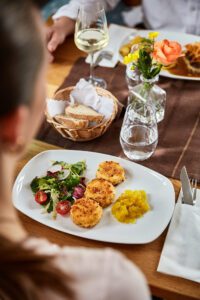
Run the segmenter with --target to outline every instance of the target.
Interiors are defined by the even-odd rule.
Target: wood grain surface
[[[94,241],[81,238],[57,231],[41,224],[20,213],[18,214],[23,224],[30,235],[48,238],[51,242],[67,246],[79,246],[99,248],[106,247],[111,247],[120,251],[132,261],[143,271],[146,276],[153,295],[162,297],[166,300],[200,300],[200,285],[188,280],[162,274],[156,271],[160,257],[161,252],[167,231],[166,229],[164,232],[159,238],[152,242],[144,245],[127,245],[113,244]],[[58,147],[35,140],[34,140],[27,150],[27,152],[17,165],[16,176],[23,166],[34,156],[42,151],[53,149],[59,149]],[[176,180],[171,179],[174,186],[177,198],[180,188],[180,182]]]
[[[66,234],[47,227],[27,217],[21,213],[18,214],[24,226],[31,235],[48,238],[52,242],[54,242],[60,245],[93,247],[98,248],[107,247],[111,247],[120,251],[131,260],[143,271],[146,276],[153,295],[162,297],[166,300],[200,300],[200,285],[191,281],[175,277],[162,274],[156,271],[166,234],[167,230],[157,239],[151,243],[143,245],[125,245],[104,243],[85,239]],[[75,46],[73,42],[73,37],[69,37],[63,46],[60,47],[56,53],[55,62],[49,66],[47,77],[47,93],[50,98],[53,94],[57,87],[61,84],[63,80],[70,71],[74,63],[79,57],[84,55]],[[27,150],[26,154],[20,161],[17,167],[16,176],[23,166],[35,155],[42,151],[50,149],[57,149],[57,147],[49,144],[34,140]],[[180,188],[180,182],[176,180],[172,180],[177,198]]]

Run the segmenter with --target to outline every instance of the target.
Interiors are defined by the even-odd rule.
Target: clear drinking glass
[[[95,52],[100,50],[104,48],[108,43],[109,37],[106,17],[104,9],[101,3],[97,2],[92,5],[92,9],[86,0],[85,3],[80,6],[75,28],[75,34],[74,38],[76,46],[81,50],[90,54],[90,77],[85,79],[94,85],[106,88],[106,83],[104,79],[98,78],[93,76],[93,65],[94,61],[93,57]]]
[[[156,148],[158,140],[158,132],[155,111],[151,105],[144,103],[141,104],[135,103],[128,105],[125,115],[123,123],[120,134],[120,142],[125,155],[131,160],[140,161],[148,159],[154,152]]]

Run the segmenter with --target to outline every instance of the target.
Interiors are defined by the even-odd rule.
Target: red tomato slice
[[[40,204],[44,204],[47,200],[47,194],[46,193],[42,191],[38,191],[35,195],[35,201]]]
[[[69,213],[71,207],[70,202],[66,200],[61,200],[63,201],[59,201],[56,206],[56,210],[58,214],[63,215],[64,215],[68,213]]]

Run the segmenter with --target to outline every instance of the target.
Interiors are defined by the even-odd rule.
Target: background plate
[[[166,39],[176,41],[178,42],[182,45],[183,49],[185,45],[189,43],[200,42],[200,37],[198,36],[184,33],[178,32],[159,31],[159,35],[157,39],[155,40],[161,40]],[[153,31],[151,30],[137,30],[139,31],[134,31],[133,34],[127,36],[122,42],[120,46],[120,49],[122,45],[126,44],[132,39],[136,36],[139,35],[143,37],[148,37],[148,33]],[[199,77],[180,76],[172,74],[166,70],[162,70],[160,73],[161,76],[178,79],[191,80],[199,81],[200,79],[200,77]],[[123,58],[119,52],[119,61],[123,63]]]
[[[175,200],[174,190],[172,184],[167,178],[156,172],[140,165],[127,160],[112,156],[93,152],[82,151],[58,150],[50,150],[41,153],[30,160],[24,167],[19,174],[15,182],[13,189],[13,202],[16,208],[29,217],[43,224],[63,232],[89,239],[107,242],[130,244],[139,244],[151,242],[157,238],[164,231],[170,220],[173,212]],[[51,164],[51,160],[62,160],[70,163],[74,163],[81,160],[86,160],[87,167],[86,174],[87,181],[94,178],[99,163],[106,160],[112,160],[120,163],[125,170],[127,179],[116,188],[116,198],[126,189],[143,189],[147,192],[149,202],[152,210],[146,214],[134,224],[124,224],[117,221],[111,214],[111,207],[104,209],[103,216],[99,224],[90,229],[85,229],[77,226],[71,221],[70,217],[66,217],[58,216],[56,220],[52,220],[51,215],[47,214],[41,214],[41,207],[35,201],[30,187],[30,183],[35,176],[43,176]]]

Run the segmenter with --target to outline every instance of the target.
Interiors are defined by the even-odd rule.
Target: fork
[[[197,187],[197,184],[198,180],[193,178],[190,182],[191,182],[192,194],[193,204],[197,203],[196,202]]]

